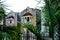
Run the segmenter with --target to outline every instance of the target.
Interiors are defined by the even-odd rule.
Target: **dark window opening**
[[[29,22],[29,17],[27,17],[27,22]]]
[[[12,20],[10,20],[10,23],[12,23]]]

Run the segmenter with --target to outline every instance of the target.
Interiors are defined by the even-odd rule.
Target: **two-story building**
[[[24,23],[28,23],[34,25],[32,26],[37,26],[37,21],[36,21],[38,17],[37,16],[38,13],[40,16],[40,10],[27,7],[26,9],[25,9],[21,12],[12,12],[14,11],[9,12],[5,20],[6,20],[6,25],[9,26],[9,25],[12,26],[17,26],[18,21],[19,22]],[[29,32],[31,31],[24,27],[21,27],[21,31],[23,31],[23,33],[21,35],[21,40],[37,40],[37,37],[34,35],[36,34],[34,34],[31,32]]]

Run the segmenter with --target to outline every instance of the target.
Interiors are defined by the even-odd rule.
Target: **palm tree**
[[[56,12],[60,10],[58,6],[59,4],[60,6],[59,2],[60,4],[59,0],[44,0],[45,2],[45,6],[43,10],[44,10],[46,23],[44,24],[47,26],[49,26],[49,33],[50,37],[54,40],[54,27],[58,24],[60,23],[58,23],[60,20],[58,22],[58,19],[56,19],[59,18],[60,15],[57,15],[55,16]],[[59,14],[59,13],[58,12],[58,14]],[[57,18],[56,17],[57,16]]]
[[[60,5],[59,7],[60,3],[58,0],[59,3],[56,9],[56,14],[55,14],[57,21],[57,28],[58,26],[57,31],[58,34],[57,35],[59,39],[57,40],[60,40],[60,28],[59,30],[60,26],[60,17],[59,19],[60,15]]]

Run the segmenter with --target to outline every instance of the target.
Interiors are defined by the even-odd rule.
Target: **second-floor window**
[[[30,22],[30,17],[25,17],[26,21],[26,22]]]
[[[10,23],[12,23],[12,20],[10,20]]]
[[[27,22],[29,22],[29,17],[25,18],[27,19]]]

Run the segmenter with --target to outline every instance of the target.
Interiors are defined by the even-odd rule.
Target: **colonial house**
[[[12,11],[7,15],[6,20],[6,25],[9,26],[9,25],[12,26],[17,26],[18,21],[19,22],[24,23],[28,23],[34,25],[32,26],[37,26],[37,21],[36,21],[38,17],[37,14],[41,15],[39,14],[41,13],[40,10],[27,7],[26,9],[25,9],[21,12],[14,12]],[[22,27],[21,26],[21,30],[24,32],[21,34],[21,40],[37,40],[37,37],[34,35],[36,34],[34,34],[27,29],[28,28]]]

